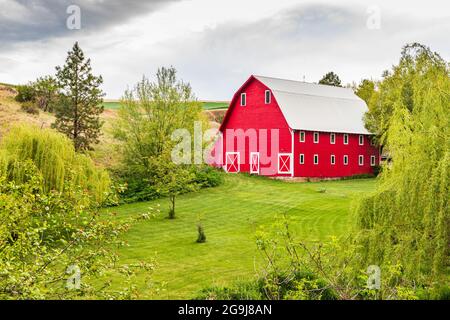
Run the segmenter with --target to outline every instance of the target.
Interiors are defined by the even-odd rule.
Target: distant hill
[[[229,105],[229,102],[225,101],[200,101],[202,104],[204,110],[218,110],[227,109]],[[103,104],[104,108],[107,109],[111,110],[115,110],[119,109],[121,103],[117,100],[110,100],[106,99]]]

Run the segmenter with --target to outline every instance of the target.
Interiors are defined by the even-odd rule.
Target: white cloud
[[[9,50],[0,50],[0,82],[25,82],[43,74],[52,73],[55,66],[63,63],[67,52],[75,40],[79,40],[82,47],[91,59],[95,72],[104,75],[106,93],[111,98],[119,97],[127,85],[133,85],[144,73],[151,77],[158,67],[164,65],[174,65],[183,79],[191,82],[196,93],[201,99],[230,99],[233,93],[250,74],[261,74],[298,79],[305,76],[307,81],[317,81],[326,71],[335,70],[345,82],[357,81],[365,77],[379,77],[382,71],[398,60],[401,46],[409,42],[418,41],[430,46],[445,58],[449,58],[450,46],[447,40],[450,27],[448,4],[441,2],[428,1],[424,4],[418,1],[342,1],[335,5],[329,5],[322,1],[265,1],[257,0],[237,1],[187,0],[173,3],[161,8],[131,17],[121,23],[113,24],[96,32],[82,30],[57,37],[30,42],[11,43]],[[366,26],[367,14],[366,10],[369,5],[378,5],[381,11],[381,30],[368,30]]]

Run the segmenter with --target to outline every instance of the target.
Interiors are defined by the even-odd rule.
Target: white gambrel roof
[[[354,94],[353,89],[288,80],[259,76],[253,76],[269,88],[270,88],[288,124],[292,129],[299,130],[364,134],[371,134],[364,126],[363,117],[368,108],[364,101]]]

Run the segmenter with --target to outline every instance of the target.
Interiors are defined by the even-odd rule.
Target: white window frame
[[[319,132],[314,132],[313,135],[313,143],[318,144],[320,139],[320,137]],[[317,137],[317,142],[316,139],[316,135]]]
[[[344,155],[343,158],[343,163],[346,167],[347,166],[349,161],[347,160],[349,160],[348,155]]]
[[[360,166],[364,166],[364,155],[359,155],[358,158],[358,165]]]
[[[319,156],[318,154],[314,154],[313,157],[313,163],[314,165],[318,165],[319,163]],[[317,163],[316,161],[317,158]]]
[[[304,154],[300,154],[299,157],[299,164],[303,165],[304,163],[305,155]]]
[[[226,152],[225,167],[226,168],[224,168],[227,173],[239,173],[240,171],[240,153],[238,152]],[[237,164],[237,171],[233,172],[229,172],[228,169],[228,154],[237,154],[237,159],[238,163]]]
[[[370,160],[371,165],[373,168],[376,164],[376,157],[375,155],[371,155]]]
[[[330,133],[330,144],[335,144],[336,142],[336,137],[335,133]],[[333,136],[333,140],[332,138]]]
[[[336,163],[336,158],[334,154],[331,154],[330,159],[330,161],[331,165],[335,165]]]
[[[292,154],[290,153],[279,153],[277,159],[277,168],[278,174],[292,174]],[[289,156],[289,171],[280,171],[280,156]]]
[[[360,146],[363,146],[364,144],[364,135],[359,135],[358,142]]]
[[[241,93],[240,100],[240,105],[244,107],[248,104],[245,103],[247,102],[246,99],[246,93]]]
[[[260,170],[260,157],[259,152],[251,152],[250,155],[250,174],[258,174],[259,176]],[[252,165],[253,155],[257,155],[258,156],[257,171],[253,171],[252,168],[253,167]]]
[[[265,104],[270,104],[271,102],[271,91],[269,90],[265,90],[264,97]],[[267,98],[268,96],[268,100]]]
[[[348,145],[349,143],[349,136],[348,134],[344,134],[343,137],[343,143],[344,145]]]
[[[305,131],[300,131],[299,134],[299,142],[304,143],[306,140],[306,135]],[[303,134],[303,138],[302,140],[302,136]]]

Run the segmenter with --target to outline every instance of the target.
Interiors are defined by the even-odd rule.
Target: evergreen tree
[[[99,115],[103,112],[102,99],[104,95],[99,86],[104,82],[101,76],[97,77],[92,74],[92,69],[90,65],[90,59],[86,59],[77,41],[69,52],[64,67],[56,67],[57,72],[56,76],[58,84],[62,91],[60,102],[56,109],[56,120],[52,127],[65,134],[72,140],[77,151],[88,150],[92,149],[91,145],[99,142],[100,130],[103,123],[99,120]]]
[[[329,73],[325,74],[319,82],[319,84],[329,85],[333,86],[342,87],[340,77],[339,79],[338,75],[333,72],[327,72]]]

